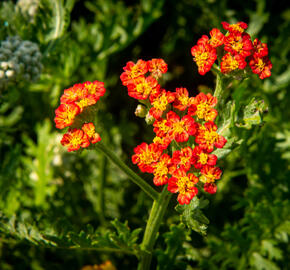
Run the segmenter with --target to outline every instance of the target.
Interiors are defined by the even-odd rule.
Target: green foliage
[[[209,222],[209,221],[206,217],[202,212],[201,209],[205,208],[208,204],[208,200],[205,200],[201,198],[194,197],[188,205],[177,205],[175,208],[177,212],[181,213],[180,217],[180,221],[184,224],[189,228],[205,236]]]

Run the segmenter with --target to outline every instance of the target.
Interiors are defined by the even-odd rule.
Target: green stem
[[[216,81],[216,86],[214,94],[215,97],[217,97],[219,103],[222,99],[222,94],[224,86],[223,84],[222,75],[220,72],[217,72],[216,75],[217,76]]]
[[[138,270],[146,270],[150,269],[150,267],[152,256],[152,251],[156,240],[160,225],[166,210],[172,194],[167,189],[166,185],[156,201],[154,201],[146,227],[143,239],[141,246],[142,253],[141,254],[141,259],[138,266]]]
[[[159,193],[155,190],[144,180],[132,170],[121,160],[119,158],[115,153],[100,142],[95,145],[97,149],[103,152],[116,166],[120,169],[136,184],[148,195],[154,200],[157,200],[158,198]]]
[[[105,224],[105,218],[104,214],[105,210],[104,201],[104,189],[105,181],[107,173],[107,157],[104,155],[103,154],[101,158],[100,171],[100,178],[98,182],[98,214],[100,219],[100,223]]]

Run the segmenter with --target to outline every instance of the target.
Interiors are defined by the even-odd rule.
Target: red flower
[[[222,23],[223,28],[231,33],[237,33],[235,32],[242,33],[243,33],[246,28],[247,30],[248,25],[247,24],[243,22],[239,22],[235,24],[230,24],[226,22],[222,22],[221,25]]]
[[[189,136],[193,136],[196,134],[197,130],[197,123],[195,123],[194,119],[191,117],[187,115],[183,116],[181,120],[175,112],[172,111],[168,112],[166,116],[167,118],[167,123],[166,123],[170,128],[169,132],[169,136],[170,136],[178,142],[184,142],[188,141],[189,137]]]
[[[229,52],[233,55],[239,55],[243,58],[244,58],[251,55],[252,54],[253,46],[249,35],[245,33],[231,33],[231,34],[225,37],[224,46],[224,50]]]
[[[104,83],[96,80],[97,81],[90,82],[88,81],[83,84],[86,89],[88,90],[88,94],[91,95],[93,95],[97,100],[102,96],[105,94],[106,90],[104,87]]]
[[[178,150],[174,151],[172,155],[172,165],[170,169],[170,173],[172,174],[176,171],[175,170],[181,169],[185,171],[188,171],[190,168],[192,163],[192,159],[193,151],[191,147],[186,147],[180,150]]]
[[[204,186],[204,191],[210,194],[215,194],[217,190],[217,188],[216,184],[212,183],[205,183]]]
[[[158,147],[158,145],[153,143],[149,145],[143,142],[143,143],[134,148],[135,155],[132,156],[132,160],[133,164],[137,164],[140,170],[143,172],[153,173],[154,169],[154,166],[159,159],[163,151],[163,150]]]
[[[206,121],[214,121],[216,117],[218,114],[217,110],[213,109],[213,108],[217,103],[217,98],[212,96],[209,92],[206,96],[204,93],[200,93],[194,98],[192,103],[193,105],[189,107],[188,114],[189,116],[196,115],[199,119],[203,119]]]
[[[239,55],[232,56],[230,53],[228,53],[223,56],[221,64],[221,72],[224,73],[228,73],[237,69],[243,69],[245,68],[247,64],[244,58]]]
[[[128,95],[134,98],[144,100],[148,98],[151,93],[157,94],[156,93],[158,90],[159,92],[160,86],[156,80],[152,77],[150,76],[146,78],[143,76],[139,76],[141,77],[136,78],[133,83],[132,83],[127,86],[128,88]]]
[[[171,141],[170,137],[159,137],[157,136],[153,139],[153,143],[157,144],[160,149],[164,150],[168,147],[172,140]]]
[[[191,49],[191,53],[193,57],[193,59],[196,63],[198,67],[198,72],[202,75],[203,75],[209,71],[214,63],[217,57],[216,50],[215,48],[208,44],[208,36],[204,36],[198,41],[197,45],[193,46]]]
[[[219,29],[215,28],[213,28],[210,32],[211,39],[210,37],[209,43],[211,46],[215,48],[220,46],[224,44],[224,42],[225,36],[221,33]]]
[[[153,124],[153,128],[154,126],[153,130],[156,134],[157,136],[162,138],[164,137],[168,137],[168,132],[169,134],[170,126],[166,123],[169,122],[165,119],[159,118],[161,119],[157,119]]]
[[[61,141],[61,144],[66,147],[67,147],[68,151],[69,152],[79,150],[81,146],[82,147],[85,148],[89,146],[90,144],[87,134],[82,130],[78,129],[69,129],[67,133],[63,135],[63,137]]]
[[[186,174],[187,173],[183,170],[179,169],[175,173],[168,181],[168,191],[175,193],[179,192],[178,198],[177,199],[180,204],[189,204],[193,197],[197,195],[198,191],[198,190],[195,186],[198,181],[198,179],[194,174],[190,173]]]
[[[152,76],[157,79],[162,76],[162,74],[166,73],[167,71],[167,65],[163,59],[153,59],[149,61],[147,61],[148,67],[148,69]]]
[[[77,101],[79,98],[83,89],[83,85],[81,84],[75,84],[74,86],[64,90],[64,92],[60,99],[61,103],[62,104],[67,103],[71,103]]]
[[[263,57],[262,58],[253,56],[250,61],[249,64],[251,68],[253,73],[258,74],[260,79],[264,79],[271,76],[272,63],[271,62],[267,56]]]
[[[122,69],[126,72],[123,72],[120,77],[120,78],[124,86],[126,86],[129,84],[134,83],[134,80],[139,77],[146,74],[148,71],[147,62],[142,60],[138,60],[136,64],[135,63],[131,61],[127,62],[126,66]]]
[[[173,107],[181,111],[183,111],[187,109],[189,107],[193,100],[193,98],[190,98],[188,94],[188,92],[186,88],[176,88],[175,96],[175,100],[173,104]]]
[[[85,123],[82,127],[82,129],[88,136],[91,143],[94,144],[100,141],[101,139],[100,135],[99,134],[95,132],[95,127],[93,123]]]
[[[212,166],[206,165],[205,166],[201,168],[201,172],[200,181],[206,183],[214,183],[216,179],[220,179],[222,172],[220,169],[220,168]]]
[[[209,154],[203,150],[200,146],[196,146],[193,150],[192,159],[192,163],[193,163],[195,168],[200,169],[204,166],[206,165],[210,165],[212,166],[216,165],[217,160],[217,156],[213,154]]]
[[[254,50],[253,56],[256,57],[260,58],[264,57],[268,55],[268,48],[266,43],[261,43],[261,41],[256,38],[253,42],[253,46]]]
[[[167,109],[169,104],[173,102],[175,98],[174,94],[171,92],[167,92],[167,91],[163,89],[161,93],[160,91],[157,95],[151,95],[150,98],[149,97],[152,107],[151,109],[150,107],[149,113],[156,119],[160,118],[165,110]]]
[[[160,160],[153,165],[154,170],[153,171],[154,176],[153,181],[156,186],[167,184],[168,181],[169,167],[171,163],[171,159],[169,155],[167,154],[163,154],[160,158]]]
[[[78,115],[80,112],[80,108],[76,104],[72,103],[68,104],[61,104],[55,111],[55,116],[54,120],[56,125],[56,128],[62,129],[68,126],[72,125],[73,122],[77,114]]]
[[[212,122],[206,122],[205,124],[199,127],[197,135],[195,140],[203,150],[209,153],[213,151],[214,147],[221,148],[224,146],[227,141],[225,138],[217,133],[217,126]]]

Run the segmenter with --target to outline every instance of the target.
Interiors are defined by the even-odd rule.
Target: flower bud
[[[148,125],[152,125],[154,123],[155,119],[152,115],[148,112],[145,118],[145,120]]]
[[[137,117],[144,118],[146,116],[147,112],[147,108],[144,106],[140,104],[138,104],[137,108],[136,106],[135,114]]]

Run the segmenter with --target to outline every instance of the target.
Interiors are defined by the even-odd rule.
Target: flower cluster
[[[217,110],[214,108],[217,103],[217,98],[209,94],[200,93],[195,97],[190,97],[187,88],[177,88],[174,93],[161,88],[157,81],[158,77],[167,71],[167,66],[162,59],[154,59],[150,61],[139,60],[135,65],[133,62],[128,62],[121,76],[122,83],[127,86],[129,95],[139,100],[145,105],[138,105],[136,114],[148,118],[149,115],[153,121],[153,130],[156,135],[151,144],[143,142],[134,149],[134,154],[131,161],[138,166],[142,172],[152,173],[154,177],[153,181],[156,186],[168,184],[167,189],[173,193],[179,193],[177,199],[180,204],[188,204],[191,200],[198,192],[198,186],[202,185],[205,191],[212,194],[216,192],[216,187],[215,180],[220,179],[222,171],[216,166],[217,160],[217,156],[212,153],[215,148],[221,148],[226,144],[226,139],[217,133],[217,127],[214,121],[218,114]],[[154,69],[150,69],[150,64],[154,61]],[[146,72],[152,73],[149,76],[145,77]]]
[[[77,84],[67,89],[65,89],[63,94],[60,99],[61,104],[55,111],[55,116],[54,120],[55,122],[56,128],[62,129],[66,127],[71,127],[63,136],[61,143],[64,146],[66,146],[69,152],[79,150],[81,147],[84,148],[88,147],[90,144],[94,144],[101,140],[101,138],[95,130],[95,126],[92,122],[84,123],[79,115],[83,112],[88,114],[88,113],[91,108],[91,106],[96,104],[100,97],[105,94],[104,82],[95,81],[93,82],[88,82]]]
[[[210,38],[204,34],[198,41],[197,44],[191,48],[191,54],[198,67],[198,72],[202,75],[211,70],[212,66],[218,58],[220,62],[220,71],[225,74],[236,71],[245,70],[248,65],[251,68],[252,72],[258,75],[261,80],[270,76],[271,76],[271,72],[272,64],[268,57],[268,49],[266,43],[262,43],[257,38],[252,41],[250,35],[244,31],[249,27],[243,22],[239,22],[235,24],[230,24],[226,22],[222,22],[222,27],[228,32],[224,35],[219,29],[215,28],[210,31]]]

